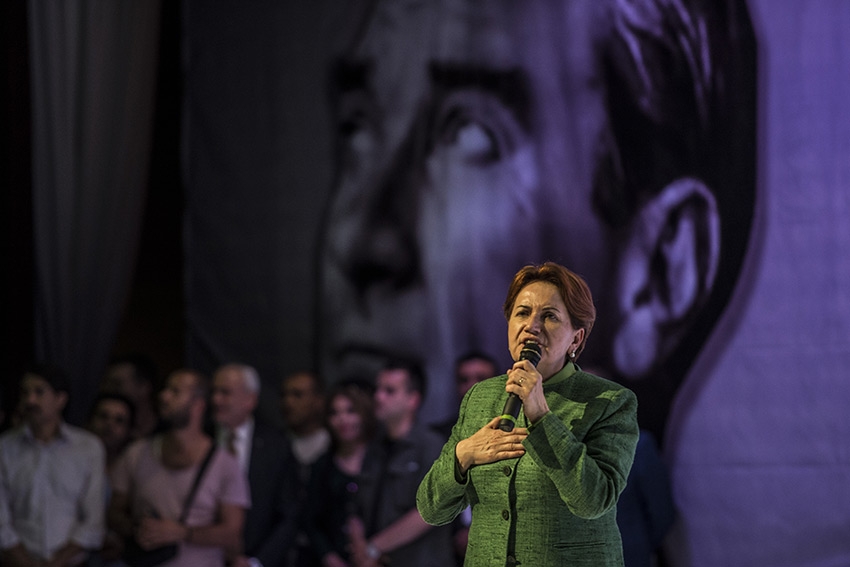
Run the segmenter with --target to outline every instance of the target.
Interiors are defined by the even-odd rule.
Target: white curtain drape
[[[67,415],[70,421],[81,421],[92,398],[114,340],[134,270],[146,190],[152,130],[159,33],[160,0],[28,0],[33,132],[33,214],[35,261],[35,351],[38,359],[63,366],[71,376],[72,389]]]

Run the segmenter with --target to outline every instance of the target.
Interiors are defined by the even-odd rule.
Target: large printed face
[[[421,362],[430,381],[447,380],[429,391],[450,391],[454,359],[474,347],[507,359],[502,301],[513,274],[523,265],[555,259],[582,274],[591,286],[605,278],[607,237],[591,208],[591,187],[604,117],[587,27],[580,24],[593,2],[427,1],[387,2],[380,5],[362,39],[338,71],[339,172],[324,234],[320,304],[320,343],[324,375],[332,380],[353,377],[374,378],[388,356],[401,356]]]

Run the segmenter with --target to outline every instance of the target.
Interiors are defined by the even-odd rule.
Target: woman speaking
[[[548,262],[539,266],[526,266],[514,276],[503,309],[508,322],[508,346],[515,362],[507,374],[478,383],[466,394],[449,440],[418,488],[417,504],[424,521],[436,525],[447,524],[469,505],[473,509],[465,566],[618,566],[623,565],[622,547],[615,517],[616,502],[625,485],[638,439],[637,402],[633,392],[605,379],[584,372],[574,363],[583,350],[596,316],[589,288],[580,277],[558,264]],[[516,395],[523,403],[514,428],[498,427],[506,411],[506,393]],[[530,352],[540,351],[537,366]]]

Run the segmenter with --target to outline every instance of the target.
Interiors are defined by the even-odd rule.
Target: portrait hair
[[[670,358],[676,368],[689,366],[726,305],[739,277],[751,235],[756,203],[756,55],[754,32],[744,0],[608,0],[605,4],[605,32],[598,40],[597,52],[605,86],[609,124],[608,139],[601,141],[593,192],[593,206],[601,219],[616,230],[624,227],[644,203],[677,179],[692,178],[702,181],[716,201],[721,244],[715,280],[693,317],[687,336]]]
[[[564,267],[553,262],[546,262],[540,265],[528,265],[519,270],[514,277],[511,283],[503,306],[503,310],[506,320],[510,319],[517,297],[523,288],[534,282],[544,282],[549,283],[556,287],[563,301],[570,319],[570,323],[574,329],[585,329],[584,337],[575,352],[575,361],[581,355],[596,318],[596,311],[590,290],[586,283],[581,277]]]

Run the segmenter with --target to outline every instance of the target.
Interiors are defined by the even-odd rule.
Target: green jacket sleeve
[[[462,429],[461,423],[465,414],[465,406],[470,396],[466,395],[461,403],[459,422],[454,426],[450,438],[443,447],[439,457],[433,464],[421,483],[417,491],[417,507],[423,519],[431,525],[444,525],[449,523],[469,505],[465,495],[467,479],[461,477],[455,455],[456,444],[461,440],[459,433]]]

